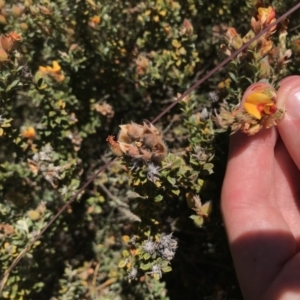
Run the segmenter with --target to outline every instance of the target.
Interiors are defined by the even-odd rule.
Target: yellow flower
[[[244,105],[244,109],[251,115],[260,120],[263,116],[264,115],[270,115],[275,113],[277,109],[275,104],[272,100],[272,97],[262,92],[253,92],[247,96]]]
[[[41,65],[40,70],[43,71],[52,72],[56,73],[61,71],[61,68],[57,61],[53,61],[52,63],[52,67],[49,66],[43,67]]]
[[[57,108],[62,109],[64,109],[66,105],[66,103],[62,100],[61,99],[57,101],[59,102],[56,103]]]
[[[65,77],[61,72],[61,67],[56,60],[52,62],[52,67],[50,66],[45,66],[47,67],[41,66],[40,65],[39,70],[43,75],[47,75],[51,77],[57,81],[58,82],[62,82],[65,78]]]

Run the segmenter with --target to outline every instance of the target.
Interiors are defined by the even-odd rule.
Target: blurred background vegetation
[[[151,121],[180,94],[226,57],[219,45],[228,43],[225,33],[231,25],[243,36],[250,30],[251,17],[256,16],[258,7],[274,6],[277,14],[281,15],[298,1],[207,0],[114,0],[9,0],[0,0],[0,103],[0,266],[2,275],[19,254],[88,178],[113,156],[106,142],[107,135],[119,133],[118,125],[133,122],[142,124],[144,119]],[[225,98],[237,104],[243,91],[250,83],[265,77],[249,57],[242,63],[237,59],[224,68],[165,115],[155,125],[161,131],[169,153],[163,162],[153,166],[138,164],[128,158],[115,160],[50,227],[4,280],[2,299],[241,299],[219,209],[219,199],[226,162],[228,143],[228,131],[217,129],[212,120],[214,113]],[[294,49],[293,64],[286,72],[271,75],[275,83],[289,72],[298,73],[299,59],[298,26],[299,12],[289,17],[288,47]]]

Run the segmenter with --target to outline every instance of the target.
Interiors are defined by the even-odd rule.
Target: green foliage
[[[143,1],[79,0],[38,0],[8,1],[0,0],[0,24],[2,32],[0,39],[0,143],[0,267],[2,275],[60,209],[101,165],[108,161],[111,154],[105,141],[107,136],[118,131],[118,124],[152,119],[173,101],[176,96],[197,80],[223,56],[219,48],[222,43],[230,46],[224,28],[230,26],[238,28],[243,36],[249,31],[251,15],[257,15],[252,1],[210,1],[148,0]],[[227,130],[217,129],[213,120],[216,112],[225,100],[230,112],[238,102],[246,86],[264,77],[260,70],[263,58],[253,56],[253,49],[242,59],[236,58],[228,67],[182,101],[159,122],[158,127],[169,150],[165,158],[158,162],[136,161],[129,157],[118,158],[91,184],[26,253],[11,272],[2,278],[2,299],[193,299],[213,296],[226,291],[230,300],[240,296],[219,211],[220,192],[227,155]],[[283,75],[275,65],[271,81],[276,84]],[[287,45],[297,46],[299,35],[296,31],[294,36],[288,36]],[[297,56],[292,67],[293,72],[300,70]],[[287,9],[285,3],[275,2],[281,10]]]

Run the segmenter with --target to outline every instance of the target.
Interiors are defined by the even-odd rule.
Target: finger
[[[277,138],[276,130],[271,129],[260,132],[251,138],[242,133],[238,133],[232,136],[230,144],[230,150],[226,173],[222,190],[222,206],[223,214],[230,240],[234,240],[246,231],[256,229],[257,226],[261,226],[261,219],[257,212],[258,206],[261,210],[266,210],[270,207],[275,206],[276,202],[273,196],[274,190],[273,181],[274,183],[274,172],[275,164],[274,149]],[[245,218],[245,214],[250,214],[251,218]],[[240,211],[236,214],[233,214],[233,210]],[[243,215],[239,214],[242,209]]]
[[[262,292],[278,272],[279,267],[287,261],[296,251],[296,244],[293,236],[279,210],[276,201],[274,184],[276,167],[274,149],[277,137],[275,129],[270,129],[258,133],[253,138],[240,134],[232,137],[231,146],[227,168],[222,191],[222,210],[225,224],[236,269],[242,290],[248,299],[259,299]]]
[[[275,194],[278,207],[286,222],[288,226],[293,234],[298,245],[298,250],[300,245],[300,209],[299,205],[300,195],[300,172],[298,168],[290,156],[284,144],[281,139],[278,139],[275,149],[275,182],[279,184],[275,185],[276,190]]]
[[[299,90],[300,82],[300,76],[292,76],[283,80],[280,87],[278,91],[278,99],[280,99],[280,105],[284,102],[286,111],[284,119],[278,124],[278,129],[281,137],[287,149],[294,161],[300,170],[300,133],[299,135],[300,127],[300,88]]]

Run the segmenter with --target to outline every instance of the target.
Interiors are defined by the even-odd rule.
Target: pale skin
[[[222,191],[222,211],[232,255],[241,289],[245,300],[300,300],[300,294],[300,159],[300,116],[292,116],[287,113],[284,119],[277,128],[264,129],[254,136],[250,137],[242,133],[236,133],[231,137],[229,158]],[[297,112],[298,110],[300,114],[300,100]]]

